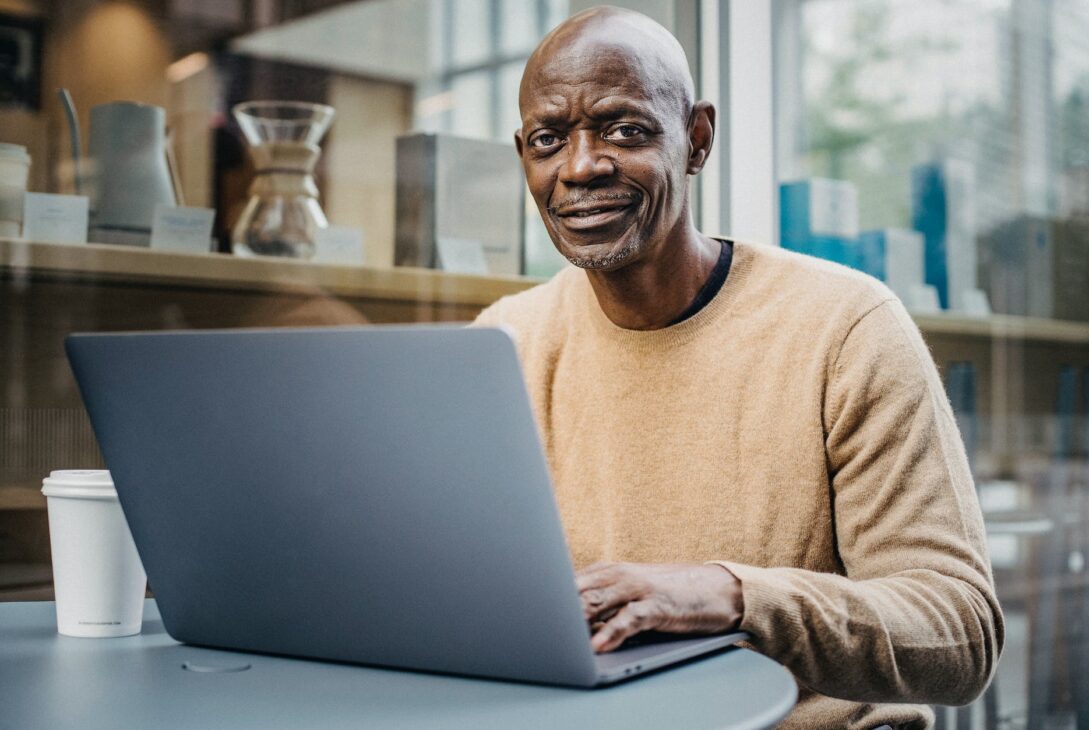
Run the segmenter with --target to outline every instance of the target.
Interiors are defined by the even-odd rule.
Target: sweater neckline
[[[733,241],[733,259],[727,279],[713,299],[694,315],[680,322],[660,329],[650,330],[637,330],[620,327],[611,321],[600,307],[586,273],[582,271],[582,311],[589,311],[593,327],[599,335],[622,346],[643,350],[651,350],[679,346],[691,341],[699,332],[729,311],[746,285],[755,253],[752,245],[733,239],[727,239]],[[716,240],[723,241],[723,237],[713,236]]]

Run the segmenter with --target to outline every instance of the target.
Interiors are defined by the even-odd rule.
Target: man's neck
[[[608,318],[619,327],[635,330],[650,330],[664,328],[674,321],[689,305],[697,295],[712,272],[720,254],[721,244],[716,240],[701,234],[689,223],[669,239],[649,252],[647,257],[613,271],[587,270],[588,277],[600,307]]]

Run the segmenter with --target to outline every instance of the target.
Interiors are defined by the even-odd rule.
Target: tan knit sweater
[[[927,707],[911,703],[964,704],[980,693],[995,668],[1003,638],[1002,618],[994,593],[981,516],[962,444],[936,369],[916,327],[892,293],[875,280],[836,265],[769,247],[737,243],[730,275],[720,293],[694,317],[660,331],[619,329],[600,310],[584,271],[568,267],[547,284],[499,301],[480,315],[477,325],[505,324],[513,329],[554,480],[556,496],[577,568],[596,561],[719,561],[741,580],[744,603],[742,629],[752,633],[752,647],[790,668],[800,684],[800,700],[784,728],[928,727],[934,719]]]

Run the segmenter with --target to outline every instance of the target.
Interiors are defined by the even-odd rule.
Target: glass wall
[[[25,171],[28,192],[86,197],[85,231],[21,226],[22,209],[0,209],[0,601],[50,597],[48,533],[39,483],[49,469],[102,465],[61,345],[68,332],[372,322],[465,321],[500,296],[526,289],[561,266],[526,194],[512,143],[521,70],[536,41],[562,18],[594,3],[567,0],[0,0],[0,144],[0,171]],[[841,261],[887,281],[912,310],[943,373],[975,470],[1009,631],[998,680],[973,717],[988,727],[1089,727],[1089,590],[1089,72],[1089,4],[1073,0],[775,0],[772,32],[774,89],[752,89],[731,109],[752,58],[733,56],[724,38],[764,38],[745,27],[754,4],[710,0],[620,2],[650,14],[681,37],[703,96],[720,103],[720,134],[739,136],[741,111],[764,91],[775,111],[775,152],[762,163],[777,173],[775,189],[747,191],[777,211],[775,244]],[[157,106],[136,170],[120,164],[118,128],[147,113],[117,101]],[[725,151],[746,141],[720,137],[703,209],[715,208],[720,174],[723,201],[746,174]],[[251,208],[268,184],[303,196],[300,207]],[[292,102],[286,109],[252,109],[246,131],[232,109],[255,99]],[[117,189],[141,190],[139,202],[117,200]],[[55,89],[71,93],[71,120]],[[262,245],[278,256],[253,256]],[[175,207],[194,209],[170,220]]]
[[[594,3],[571,0],[0,0],[0,287],[0,600],[50,597],[49,543],[40,480],[52,469],[103,465],[63,350],[63,338],[70,332],[468,320],[497,298],[530,287],[562,267],[527,193],[513,143],[521,71],[535,44],[558,21]],[[694,18],[695,0],[662,3],[627,2],[673,29],[679,17]],[[24,217],[23,191],[40,213]],[[41,206],[54,206],[55,220],[40,215]],[[693,64],[700,54],[687,39]]]
[[[1086,680],[1089,663],[1089,579],[1084,562],[1089,545],[1089,318],[1089,4],[1057,0],[788,0],[777,3],[775,27],[779,226],[781,245],[836,260],[884,279],[914,312],[941,370],[967,446],[984,510],[999,593],[1007,614],[1007,643],[996,683],[976,708],[960,711],[957,727],[1089,727]]]

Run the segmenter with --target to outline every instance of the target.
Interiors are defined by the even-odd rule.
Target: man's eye
[[[618,141],[638,139],[644,136],[645,132],[641,127],[631,124],[620,124],[610,129],[605,136],[609,141]]]
[[[554,146],[560,142],[559,136],[551,133],[540,133],[531,138],[530,145],[537,148],[546,148]]]

